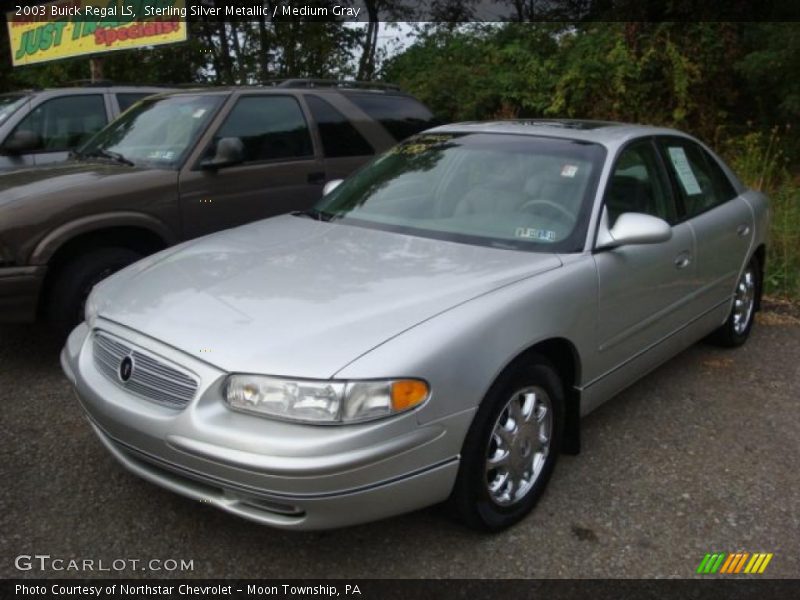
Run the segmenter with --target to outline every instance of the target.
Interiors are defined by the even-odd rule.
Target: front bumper
[[[310,530],[345,526],[400,514],[442,501],[450,495],[457,473],[460,448],[474,413],[471,409],[432,423],[419,424],[415,412],[376,422],[342,426],[319,426],[288,423],[230,411],[223,405],[221,391],[226,374],[205,362],[112,323],[100,322],[98,326],[138,347],[190,370],[201,381],[197,396],[182,410],[165,407],[132,394],[95,368],[92,349],[92,334],[84,323],[71,334],[61,356],[62,365],[98,437],[115,458],[134,473],[165,488],[260,523],[278,527]]]
[[[40,266],[14,267],[0,268],[0,322],[33,322],[36,317],[40,291],[44,278],[46,267]]]

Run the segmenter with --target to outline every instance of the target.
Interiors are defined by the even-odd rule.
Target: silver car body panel
[[[456,479],[460,450],[477,408],[493,381],[514,359],[541,342],[555,340],[570,347],[578,364],[572,385],[582,416],[724,322],[729,314],[737,276],[765,238],[768,214],[765,198],[734,180],[739,197],[674,227],[669,242],[593,251],[604,189],[618,151],[633,139],[657,135],[683,136],[674,130],[618,125],[589,130],[517,123],[449,125],[432,131],[484,131],[584,139],[605,145],[608,155],[596,194],[584,252],[556,255],[468,245],[291,216],[276,217],[186,243],[140,261],[99,284],[94,295],[97,317],[73,331],[62,354],[62,364],[101,441],[128,469],[155,483],[253,520],[284,528],[314,529],[352,524],[406,511],[446,499]],[[223,404],[223,384],[230,371],[297,377],[349,379],[415,377],[428,381],[432,397],[417,409],[391,418],[347,426],[318,426],[284,422],[231,411]],[[199,381],[196,397],[181,411],[136,396],[98,370],[92,356],[92,338],[99,330],[186,370]]]

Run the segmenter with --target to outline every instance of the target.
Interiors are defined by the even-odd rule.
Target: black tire
[[[526,516],[539,500],[553,471],[559,453],[564,425],[564,393],[562,383],[554,366],[543,357],[530,356],[512,365],[494,383],[481,404],[464,443],[458,475],[451,498],[451,503],[462,520],[471,527],[483,531],[496,532],[508,528]],[[549,400],[551,420],[549,446],[536,476],[530,476],[527,492],[524,485],[518,487],[520,497],[503,506],[489,491],[489,481],[502,481],[502,474],[497,470],[487,470],[488,453],[501,452],[496,442],[495,428],[508,420],[510,403],[519,398],[524,411],[525,398],[519,393],[534,387],[541,401]],[[515,451],[506,453],[523,459],[524,447],[509,445]],[[536,451],[532,461],[537,461]]]
[[[142,258],[141,254],[131,249],[119,247],[101,247],[74,258],[65,264],[55,273],[46,298],[46,317],[50,324],[60,333],[65,335],[84,319],[84,304],[93,286],[117,271]]]
[[[709,336],[708,341],[713,344],[724,347],[738,347],[746,342],[751,332],[754,323],[757,306],[762,287],[762,275],[759,261],[754,257],[749,262],[740,276],[734,295],[734,301],[729,315],[724,324]],[[746,301],[750,303],[750,308],[747,313],[746,322],[742,323],[741,313],[737,319],[737,302],[742,299],[741,292],[742,286],[747,286],[746,280],[748,273],[752,276],[752,289],[750,295],[745,297]]]

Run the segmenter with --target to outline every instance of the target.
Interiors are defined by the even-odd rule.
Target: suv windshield
[[[508,134],[442,134],[417,135],[374,161],[322,199],[310,215],[326,220],[340,219],[351,224],[452,241],[545,252],[567,252],[581,250],[585,239],[589,211],[605,155],[605,149],[601,145],[571,140]]]
[[[76,153],[78,157],[98,157],[127,164],[160,168],[178,168],[198,137],[203,131],[224,98],[220,95],[194,95],[180,94],[160,98],[146,99],[135,105],[89,140]]]
[[[25,102],[28,97],[27,95],[19,94],[4,94],[0,96],[0,125],[9,117]]]

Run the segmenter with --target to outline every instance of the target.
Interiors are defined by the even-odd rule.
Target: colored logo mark
[[[710,553],[706,554],[698,567],[696,572],[702,574],[737,574],[741,573],[746,574],[762,574],[773,557],[773,553],[753,553],[741,552],[739,553]]]

